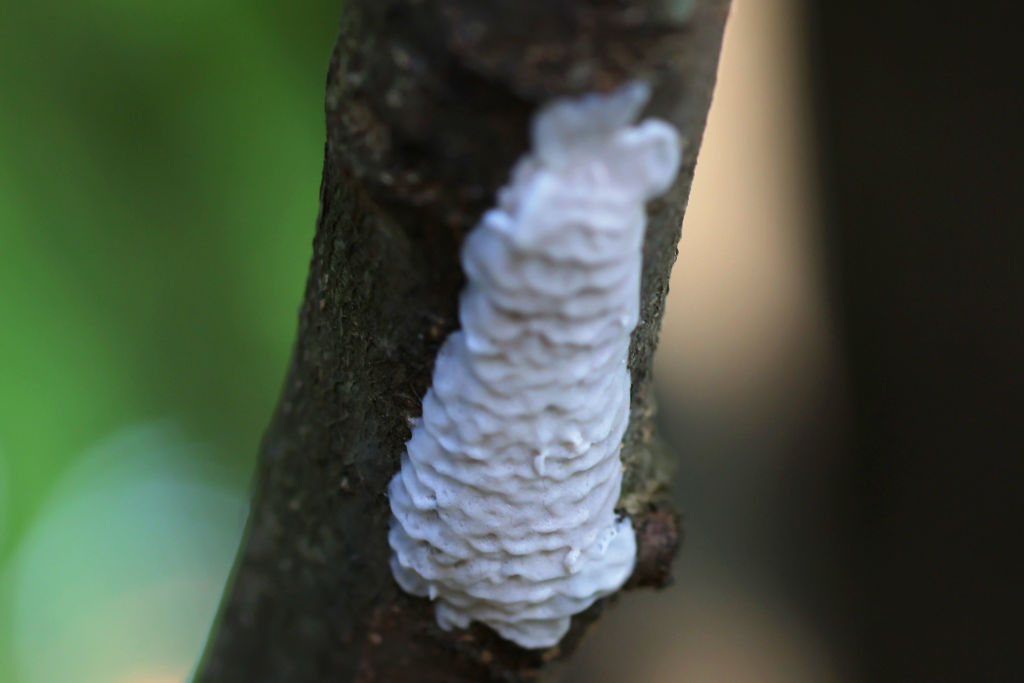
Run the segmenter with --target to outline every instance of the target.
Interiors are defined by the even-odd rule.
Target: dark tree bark
[[[250,520],[229,588],[197,681],[536,681],[547,664],[567,654],[601,604],[579,617],[560,646],[543,652],[521,650],[478,624],[466,631],[442,632],[435,623],[431,603],[403,594],[391,577],[387,536],[390,513],[384,490],[394,473],[430,378],[434,357],[442,341],[457,326],[456,303],[463,280],[458,258],[460,241],[506,180],[513,163],[527,148],[529,120],[539,103],[558,95],[610,89],[630,78],[645,77],[655,88],[649,112],[673,122],[688,141],[682,171],[669,193],[652,204],[644,257],[641,321],[633,337],[630,358],[633,382],[631,423],[622,452],[627,469],[619,507],[631,516],[638,533],[639,557],[630,585],[664,585],[679,539],[679,520],[663,499],[670,461],[654,430],[651,365],[684,209],[711,95],[728,1],[630,0],[348,0],[329,70],[326,105],[328,131],[318,223],[296,347],[281,401],[263,444]]]

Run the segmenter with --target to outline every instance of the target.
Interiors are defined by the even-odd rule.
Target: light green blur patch
[[[84,455],[56,489],[54,495],[25,536],[10,563],[11,608],[10,639],[13,644],[14,678],[17,683],[184,680],[195,664],[216,609],[244,521],[245,503],[241,496],[215,483],[219,473],[197,465],[209,452],[191,442],[169,423],[152,423],[125,430]]]
[[[6,537],[8,517],[9,497],[7,490],[8,485],[7,480],[8,476],[6,470],[7,466],[2,442],[0,442],[0,545]]]

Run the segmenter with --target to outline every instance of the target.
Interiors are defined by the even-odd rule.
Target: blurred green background
[[[285,370],[314,229],[323,143],[323,83],[340,10],[337,0],[278,3],[259,0],[187,0],[173,4],[109,0],[6,2],[0,14],[0,681],[180,680],[201,641],[194,622],[210,617],[234,550],[253,461]]]

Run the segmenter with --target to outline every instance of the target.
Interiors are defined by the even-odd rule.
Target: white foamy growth
[[[393,519],[389,536],[394,577],[404,590],[436,601],[436,617],[442,628],[465,627],[476,619],[525,649],[554,646],[567,631],[572,616],[620,587],[631,573],[637,548],[629,519],[615,518],[623,471],[618,452],[629,419],[630,377],[626,364],[631,332],[638,321],[646,201],[666,190],[679,168],[680,142],[674,127],[654,119],[631,125],[650,93],[644,84],[633,83],[612,94],[555,101],[541,110],[532,124],[533,151],[518,162],[494,209],[488,211],[466,240],[461,258],[468,282],[460,300],[461,329],[447,338],[435,363],[433,382],[389,490]]]

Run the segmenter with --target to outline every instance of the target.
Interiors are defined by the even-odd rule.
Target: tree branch
[[[330,63],[326,102],[328,131],[318,223],[295,351],[280,403],[263,443],[251,515],[237,564],[197,681],[536,681],[547,663],[568,654],[601,604],[578,617],[560,646],[543,652],[521,650],[478,624],[466,631],[444,632],[437,627],[430,602],[405,595],[391,579],[387,538],[390,512],[385,493],[430,380],[434,357],[442,341],[457,326],[456,303],[463,281],[458,259],[460,242],[506,180],[513,163],[526,149],[529,120],[539,103],[558,95],[610,89],[628,78],[644,77],[655,89],[649,112],[672,122],[688,141],[682,171],[669,193],[652,203],[644,256],[641,315],[629,352],[633,386],[630,427],[622,450],[626,469],[620,507],[631,515],[639,539],[638,565],[629,585],[664,586],[679,539],[678,519],[663,500],[670,459],[655,434],[651,365],[684,209],[711,95],[728,1],[630,0],[347,0],[340,35]]]

